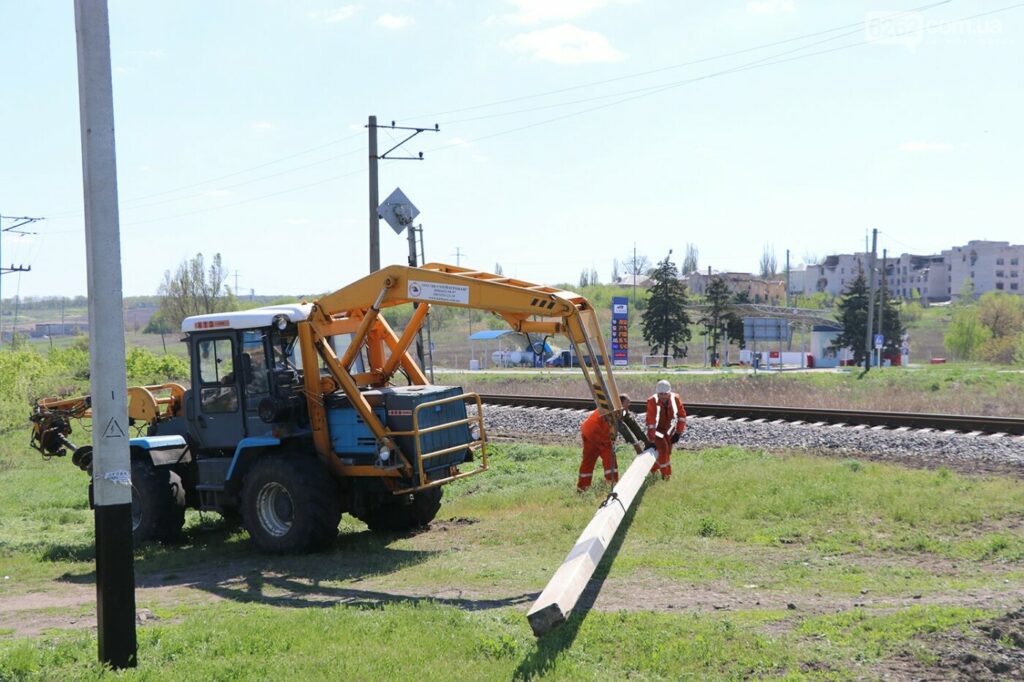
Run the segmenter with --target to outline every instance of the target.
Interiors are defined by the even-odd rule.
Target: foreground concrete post
[[[132,535],[131,484],[123,319],[121,265],[109,28],[106,0],[75,0],[77,40],[88,284],[91,398],[93,449],[93,488],[95,508],[98,642],[99,660],[116,669],[135,667],[137,653]]]
[[[541,636],[568,619],[587,583],[591,578],[640,488],[656,460],[656,451],[652,448],[639,454],[579,537],[576,543],[530,610],[527,616],[535,636]]]

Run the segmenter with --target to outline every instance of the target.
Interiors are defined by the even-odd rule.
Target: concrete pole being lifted
[[[539,637],[567,620],[610,544],[620,524],[656,460],[656,452],[653,447],[637,455],[625,474],[615,486],[608,499],[603,503],[532,607],[527,616],[534,634]]]
[[[124,333],[122,311],[122,284],[108,11],[106,0],[75,0],[86,237],[93,456],[93,494],[95,515],[98,645],[99,660],[116,669],[137,666],[131,499],[131,473],[129,453]]]

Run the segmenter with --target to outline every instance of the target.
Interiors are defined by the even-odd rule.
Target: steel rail
[[[1024,435],[1024,418],[924,413],[849,410],[814,408],[724,404],[686,403],[687,416],[744,419],[783,420],[793,422],[878,426],[889,428],[931,429],[937,431],[953,431],[969,433]],[[485,404],[521,407],[586,410],[595,409],[592,399],[540,396],[508,395],[481,395],[480,399]],[[631,405],[633,412],[643,412],[643,402]]]

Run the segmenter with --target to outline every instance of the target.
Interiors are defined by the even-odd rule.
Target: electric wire
[[[830,33],[855,27],[863,28],[867,21],[859,21],[771,42],[666,66],[601,80],[593,81],[543,92],[520,96],[448,110],[406,117],[407,118],[429,118],[470,111],[554,95],[606,84],[655,74],[736,56],[816,37]],[[933,8],[953,2],[953,0],[939,0],[939,1],[907,9],[888,16],[889,20],[907,14],[929,11]]]
[[[556,105],[547,105],[514,113],[521,113],[549,108],[553,106],[567,106],[612,97],[620,97],[615,100],[550,118],[483,135],[467,140],[441,145],[425,151],[433,152],[458,147],[526,130],[622,104],[687,85],[724,76],[770,66],[774,66],[868,45],[875,41],[868,39],[810,52],[803,52],[808,48],[849,35],[854,32],[847,33],[722,70],[682,80]],[[128,222],[126,226],[146,224],[232,207],[301,190],[364,172],[364,168],[284,190],[225,204],[150,219]],[[216,178],[135,199],[154,197],[226,178],[279,162],[356,136],[352,135],[318,147]],[[992,10],[934,24],[929,28],[935,28],[997,14],[1024,7],[1024,1]],[[858,22],[786,40],[734,52],[738,54],[833,32],[855,25],[863,26],[866,22]],[[945,0],[908,11],[922,11],[952,2],[952,0]],[[887,38],[895,38],[917,32],[919,27],[907,31],[891,34]],[[507,99],[503,102],[515,101],[547,95],[546,94]],[[454,112],[496,105],[492,103],[450,111]],[[651,73],[681,66],[677,65],[643,73]],[[563,89],[567,91],[589,86],[581,85]],[[697,61],[706,61],[734,54],[728,54]],[[610,82],[630,77],[624,76],[602,82]],[[480,118],[493,117],[489,115]]]

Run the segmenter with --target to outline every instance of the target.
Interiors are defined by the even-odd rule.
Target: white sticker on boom
[[[125,470],[116,470],[106,473],[103,477],[103,479],[111,482],[116,485],[130,487],[131,485],[131,476],[129,471]]]
[[[413,280],[408,280],[408,295],[410,299],[469,305],[469,287],[465,286],[435,283]]]

